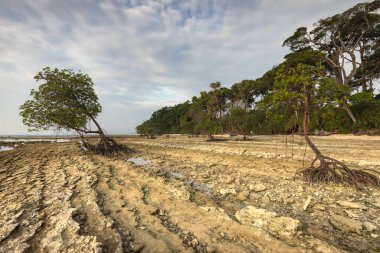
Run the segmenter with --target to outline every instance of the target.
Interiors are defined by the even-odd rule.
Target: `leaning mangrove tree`
[[[43,82],[39,86],[37,90],[32,89],[30,94],[32,98],[20,106],[20,114],[23,119],[23,123],[27,126],[29,131],[52,130],[57,131],[62,130],[75,131],[81,136],[85,146],[88,150],[105,155],[111,155],[123,152],[127,152],[130,150],[126,146],[118,144],[111,138],[107,136],[105,132],[96,119],[102,108],[98,101],[98,98],[93,88],[94,85],[91,78],[87,74],[79,73],[66,69],[59,70],[58,68],[53,69],[46,67],[33,78],[38,82]],[[97,134],[101,142],[97,145],[91,145],[83,140],[83,134]],[[94,123],[96,130],[91,129],[89,122]]]
[[[378,172],[371,170],[358,170],[350,169],[345,163],[325,155],[320,150],[309,137],[309,120],[313,112],[318,113],[321,107],[330,107],[332,108],[344,102],[350,91],[342,86],[333,79],[325,77],[325,69],[322,65],[314,66],[303,64],[299,64],[295,67],[289,68],[284,67],[278,71],[274,87],[275,89],[273,100],[275,107],[282,107],[286,106],[295,110],[303,109],[303,133],[305,141],[315,154],[315,157],[309,167],[298,170],[296,175],[299,175],[310,184],[321,182],[330,182],[353,185],[360,190],[362,184],[371,184],[376,186],[380,186],[380,182],[377,176]],[[275,111],[276,108],[267,108]]]

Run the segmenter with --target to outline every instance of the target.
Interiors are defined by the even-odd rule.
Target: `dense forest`
[[[310,102],[309,108],[310,112],[309,127],[310,131],[324,131],[340,133],[353,133],[357,132],[378,133],[380,128],[380,96],[374,88],[380,77],[380,0],[358,4],[342,13],[320,20],[310,29],[303,27],[299,28],[282,44],[290,49],[290,53],[285,56],[283,62],[275,66],[261,77],[254,80],[243,80],[234,84],[230,87],[225,87],[219,82],[210,83],[208,91],[202,91],[198,97],[194,97],[189,101],[170,107],[164,107],[154,112],[150,118],[136,128],[138,133],[151,136],[156,135],[178,133],[196,135],[208,135],[211,139],[214,134],[228,133],[232,135],[269,134],[281,134],[302,132],[304,102],[302,96],[305,92],[303,87],[292,82],[297,74],[315,81],[313,89],[307,95]],[[309,68],[313,71],[303,71]],[[315,73],[317,69],[318,79]]]

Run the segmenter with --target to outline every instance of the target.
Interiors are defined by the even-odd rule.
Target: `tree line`
[[[303,85],[295,85],[294,80],[307,73],[314,86],[309,92],[309,122],[308,127],[309,131],[322,130],[330,132],[347,133],[362,131],[378,132],[380,128],[380,95],[376,94],[374,84],[379,80],[380,74],[380,1],[377,0],[369,3],[361,3],[339,14],[320,20],[310,29],[301,26],[288,38],[284,41],[283,46],[289,47],[290,53],[285,56],[283,62],[275,66],[259,78],[252,80],[243,80],[234,84],[230,87],[225,87],[219,82],[210,83],[208,91],[202,91],[199,96],[195,96],[189,101],[169,107],[164,107],[154,112],[151,117],[136,128],[138,133],[151,136],[156,135],[178,133],[196,135],[208,135],[210,139],[215,134],[228,133],[232,135],[239,134],[246,136],[250,134],[282,134],[303,132],[304,96],[307,91]]]
[[[171,133],[206,134],[211,139],[216,133],[244,134],[244,138],[249,134],[269,134],[302,132],[304,139],[316,156],[308,167],[299,170],[295,173],[310,184],[322,182],[348,184],[362,190],[363,183],[380,187],[379,172],[369,169],[356,170],[348,167],[345,163],[324,155],[309,137],[309,131],[315,129],[344,132],[367,129],[380,129],[380,96],[374,94],[374,82],[379,79],[380,59],[380,14],[380,0],[369,3],[359,4],[340,14],[319,21],[312,29],[300,28],[283,43],[291,50],[282,63],[274,67],[258,79],[241,81],[228,88],[222,86],[220,82],[210,83],[210,90],[201,92],[199,97],[193,97],[192,100],[172,107],[165,107],[153,113],[150,119],[137,127],[138,133],[150,135]],[[82,140],[82,148],[89,152],[108,156],[134,152],[126,146],[118,143],[107,135],[96,119],[102,108],[94,91],[92,79],[88,75],[67,69],[60,70],[46,67],[34,77],[37,82],[42,82],[36,90],[32,89],[30,99],[20,106],[20,114],[29,131],[52,130],[76,131]],[[100,141],[96,146],[84,139],[84,134],[97,134]],[[91,121],[96,125],[95,131],[91,127]]]

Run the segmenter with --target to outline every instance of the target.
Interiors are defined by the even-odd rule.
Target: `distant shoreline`
[[[75,138],[80,137],[77,135],[58,135],[50,134],[52,135],[47,134],[39,135],[33,134],[35,135],[0,135],[0,139],[11,138],[34,138]],[[138,134],[111,134],[108,136],[113,137],[125,137],[138,136]],[[88,137],[96,137],[99,135],[93,134],[89,134],[85,136]]]

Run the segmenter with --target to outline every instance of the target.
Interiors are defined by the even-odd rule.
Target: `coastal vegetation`
[[[261,77],[251,80],[243,80],[234,84],[230,87],[223,87],[219,81],[210,84],[210,90],[200,92],[200,95],[180,104],[162,108],[153,113],[151,117],[136,128],[138,133],[151,136],[155,135],[179,133],[194,135],[204,135],[211,139],[214,134],[240,134],[245,136],[249,134],[277,134],[302,133],[303,115],[304,106],[302,99],[293,105],[283,104],[279,107],[277,99],[280,92],[284,92],[285,84],[276,81],[285,69],[296,69],[300,64],[311,66],[323,66],[324,70],[316,86],[319,90],[319,100],[309,105],[310,115],[309,130],[312,132],[321,130],[338,133],[362,133],[379,134],[380,122],[380,95],[376,93],[375,84],[380,76],[380,16],[378,12],[380,8],[380,1],[376,0],[372,2],[359,4],[339,14],[320,20],[311,28],[302,27],[297,29],[294,34],[284,41],[283,46],[288,46],[291,52],[284,57],[283,62],[275,66]]]

